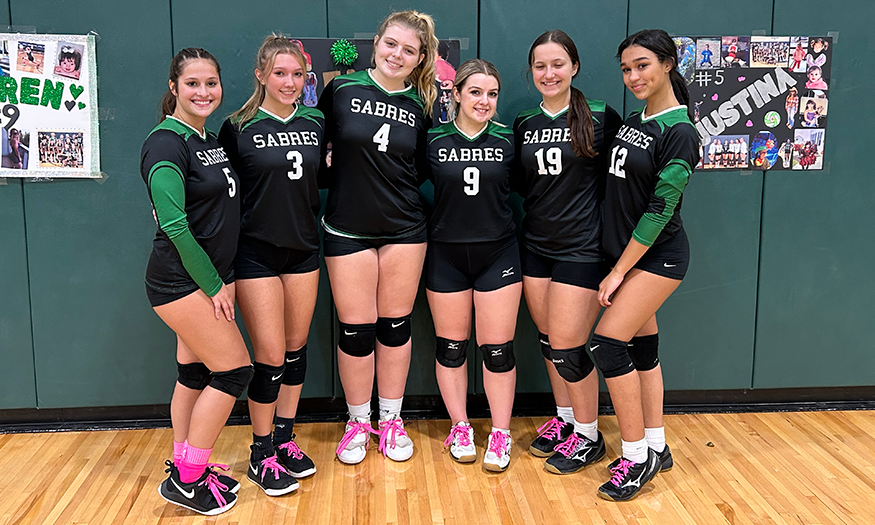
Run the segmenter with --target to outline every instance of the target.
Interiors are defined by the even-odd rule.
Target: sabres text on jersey
[[[533,130],[525,131],[523,137],[523,144],[538,144],[543,143],[566,142],[570,142],[570,129],[566,127],[567,128],[548,128],[537,130]]]
[[[209,166],[229,161],[223,148],[221,147],[200,151],[196,151],[195,154],[202,163],[203,166]]]
[[[437,150],[438,160],[440,163],[449,162],[503,162],[504,154],[502,148],[484,147],[486,148],[440,148]]]
[[[416,123],[416,119],[414,114],[407,110],[385,102],[379,101],[363,100],[356,97],[350,100],[350,108],[353,113],[359,113],[382,117],[393,120],[415,127]]]
[[[630,127],[624,124],[620,129],[616,137],[618,139],[645,150],[647,150],[653,139],[653,137],[639,130]]]
[[[318,133],[315,131],[279,131],[274,133],[260,134],[254,134],[252,138],[255,148],[299,146],[319,146],[319,140]]]

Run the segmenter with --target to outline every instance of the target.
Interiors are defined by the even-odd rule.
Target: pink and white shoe
[[[374,432],[380,435],[379,447],[379,451],[383,452],[385,456],[394,461],[401,462],[409,460],[413,453],[413,443],[404,428],[403,420],[399,417],[379,422],[380,432]]]
[[[451,427],[450,433],[444,442],[444,446],[448,446],[451,455],[455,461],[462,463],[470,463],[476,461],[476,449],[473,442],[474,433],[472,426],[467,422],[461,421]]]
[[[346,464],[359,464],[365,457],[369,443],[369,434],[380,434],[372,428],[370,422],[366,420],[361,420],[351,417],[346,425],[344,434],[340,441],[336,451],[337,458],[342,462]]]
[[[506,470],[509,464],[512,439],[509,434],[499,431],[495,431],[489,434],[487,451],[484,457],[483,468],[489,471],[500,472]]]

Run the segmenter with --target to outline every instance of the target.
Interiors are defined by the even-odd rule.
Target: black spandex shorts
[[[651,246],[633,267],[641,270],[671,279],[682,280],[687,272],[690,258],[690,250],[687,236],[682,228],[675,236],[657,245]]]
[[[518,244],[515,236],[497,241],[469,243],[450,243],[431,241],[428,245],[426,257],[426,289],[436,292],[449,293],[472,289],[481,292],[494,291],[510,284],[521,282],[522,278]]]
[[[548,278],[555,282],[571,285],[592,290],[598,290],[600,284],[609,271],[608,266],[603,262],[574,262],[561,260],[534,253],[529,248],[522,248],[521,253],[521,259],[523,275],[538,278]]]
[[[159,287],[146,283],[146,290],[148,299],[152,307],[164,305],[187,296],[195,292],[200,289],[197,284],[192,281],[189,285],[172,287]],[[232,270],[229,276],[222,279],[224,284],[228,285],[235,282],[235,272]]]
[[[334,234],[326,230],[323,239],[323,249],[326,257],[332,257],[348,255],[369,249],[378,249],[384,246],[392,244],[418,244],[427,242],[427,231],[424,229],[412,234],[396,238],[366,238],[368,239],[346,237]]]
[[[278,276],[284,274],[301,274],[311,272],[319,268],[319,252],[308,252],[287,248],[281,248],[257,239],[241,236],[238,243],[238,249],[235,260],[235,274],[238,279],[249,279]]]

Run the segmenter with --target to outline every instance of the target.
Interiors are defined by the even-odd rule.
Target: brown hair
[[[216,69],[221,83],[221,69],[217,60],[212,54],[201,48],[184,48],[177,53],[172,59],[169,72],[169,80],[176,86],[179,78],[188,62],[192,60],[201,59],[211,61]],[[172,115],[176,108],[177,98],[169,87],[162,98],[160,105],[160,109],[159,122],[164,120],[167,115]]]
[[[398,25],[411,30],[415,32],[420,40],[420,54],[424,55],[423,59],[414,69],[408,77],[409,82],[414,85],[417,92],[422,99],[427,117],[431,117],[434,103],[437,97],[435,59],[435,52],[438,46],[438,41],[435,35],[435,27],[433,19],[430,15],[410,10],[412,11],[393,12],[381,24],[378,31],[378,39],[382,37],[388,27],[392,25]],[[371,61],[375,65],[373,51]]]
[[[499,92],[501,88],[501,78],[497,69],[493,64],[486,60],[476,59],[470,59],[461,64],[456,73],[454,81],[454,91],[461,93],[461,89],[472,75],[477,74],[482,74],[493,77],[497,80]],[[452,104],[452,110],[455,115],[458,110],[458,104],[453,97]]]
[[[572,148],[578,156],[594,157],[598,154],[594,149],[594,130],[592,114],[583,92],[571,85],[571,101],[568,112],[567,119],[570,130]],[[572,39],[564,32],[560,30],[552,30],[544,33],[535,40],[530,49],[528,59],[530,70],[534,61],[534,51],[538,46],[552,42],[556,43],[562,47],[568,55],[573,65],[578,64],[578,72],[571,77],[576,77],[580,69],[580,63],[578,51]]]
[[[261,71],[263,78],[272,70],[277,54],[291,54],[306,70],[307,62],[300,47],[285,36],[272,33],[262,43],[257,53],[255,63],[255,69]],[[231,121],[240,126],[252,119],[256,114],[265,97],[266,92],[264,84],[254,75],[254,89],[253,93],[240,109],[230,115]]]

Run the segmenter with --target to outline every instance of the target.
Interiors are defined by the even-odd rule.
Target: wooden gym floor
[[[0,435],[0,524],[181,524],[198,523],[241,524],[428,524],[680,524],[875,524],[875,411],[748,414],[698,414],[666,416],[666,428],[675,463],[674,470],[658,475],[632,502],[612,503],[596,497],[597,486],[607,480],[607,458],[579,473],[562,477],[545,472],[542,461],[525,451],[542,419],[514,418],[511,430],[515,440],[510,468],[500,475],[484,472],[481,462],[489,421],[474,421],[479,458],[475,464],[461,465],[452,461],[442,444],[450,426],[447,421],[411,421],[406,425],[417,448],[412,460],[398,464],[379,456],[374,441],[364,463],[351,467],[334,460],[334,450],[344,428],[340,423],[298,424],[298,443],[316,462],[318,473],[302,482],[298,492],[271,499],[245,479],[251,434],[248,425],[225,428],[213,453],[213,461],[229,463],[242,485],[236,506],[224,514],[206,518],[162,501],[156,489],[165,476],[163,462],[170,456],[172,435],[170,429]],[[615,458],[620,446],[615,417],[600,417],[600,425],[608,444],[608,458]]]

